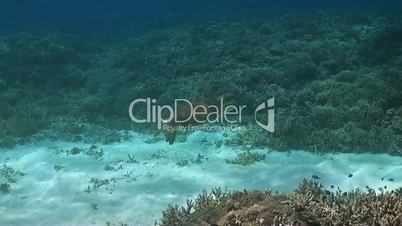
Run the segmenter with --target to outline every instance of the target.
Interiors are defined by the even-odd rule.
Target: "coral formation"
[[[20,178],[26,175],[25,173],[10,166],[6,164],[5,163],[1,169],[0,167],[0,192],[6,194],[11,192],[11,185],[16,183]]]
[[[104,156],[104,150],[97,147],[98,146],[93,145],[88,148],[83,148],[73,147],[72,149],[64,151],[66,154],[67,155],[75,155],[84,154],[89,157],[99,161],[102,161]]]
[[[25,173],[15,169],[12,167],[5,164],[4,164],[2,168],[0,168],[1,181],[3,181],[3,180],[8,183],[16,183],[19,177],[25,176]]]
[[[240,22],[213,22],[170,29],[159,29],[127,41],[107,44],[70,35],[52,34],[22,34],[0,38],[0,147],[8,147],[25,142],[33,134],[46,129],[56,129],[56,134],[70,134],[69,139],[86,139],[88,125],[101,126],[108,130],[90,129],[101,133],[88,136],[100,143],[118,142],[122,137],[113,131],[134,129],[145,130],[147,125],[133,125],[127,114],[128,104],[136,97],[148,97],[157,98],[159,103],[172,103],[174,98],[200,99],[202,91],[197,88],[200,80],[208,81],[217,93],[233,93],[236,97],[236,105],[249,105],[248,120],[244,122],[245,129],[232,139],[231,144],[270,148],[279,150],[302,149],[319,152],[328,151],[386,152],[393,154],[401,154],[402,146],[402,69],[402,36],[400,30],[400,16],[374,15],[313,13],[257,20],[251,19]],[[275,97],[277,105],[277,129],[274,135],[267,135],[252,123],[252,109],[271,97]],[[71,119],[79,123],[68,124]]]
[[[10,191],[10,184],[8,183],[2,183],[4,184],[0,184],[0,192],[5,194],[10,193],[11,189]]]
[[[231,164],[246,165],[251,165],[256,163],[257,162],[265,160],[266,155],[255,152],[245,151],[246,152],[239,153],[234,160],[227,160],[227,163]]]
[[[370,189],[365,192],[359,190],[348,192],[325,190],[317,180],[304,180],[292,194],[275,193],[270,191],[249,191],[227,193],[215,188],[211,193],[203,192],[194,200],[187,200],[187,207],[182,207],[170,205],[163,213],[160,225],[190,226],[195,225],[230,225],[234,226],[247,225],[315,225],[352,226],[369,225],[398,226],[402,224],[402,198],[398,192],[398,190],[394,191],[377,193]]]

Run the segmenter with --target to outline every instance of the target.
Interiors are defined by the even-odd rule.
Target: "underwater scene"
[[[0,5],[0,226],[104,225],[109,226],[402,226],[402,1],[394,0],[375,1],[261,0],[135,0],[1,0]]]

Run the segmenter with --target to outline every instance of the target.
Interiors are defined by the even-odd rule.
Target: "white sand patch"
[[[108,221],[115,222],[121,221],[136,225],[154,225],[155,220],[159,220],[162,211],[170,203],[183,203],[189,197],[195,197],[200,191],[214,187],[222,187],[228,190],[259,189],[271,188],[278,191],[290,192],[305,178],[310,178],[316,174],[328,188],[332,185],[346,191],[357,188],[365,189],[366,185],[375,189],[386,186],[388,190],[402,186],[402,158],[385,155],[373,155],[339,154],[317,155],[305,152],[293,152],[281,153],[264,150],[254,150],[266,154],[266,160],[250,166],[228,165],[225,160],[235,158],[241,150],[218,145],[225,139],[222,134],[197,132],[189,136],[186,142],[169,145],[162,141],[150,144],[143,142],[153,137],[149,135],[134,134],[133,139],[128,142],[100,146],[104,151],[103,160],[97,160],[84,154],[69,155],[61,151],[77,147],[89,148],[91,144],[79,144],[48,142],[20,147],[10,150],[0,150],[0,163],[21,171],[27,174],[17,178],[17,183],[11,183],[11,192],[7,194],[0,193],[0,225],[86,225],[90,224],[103,225]],[[107,180],[108,183],[93,190],[92,178],[100,180]],[[136,163],[128,163],[128,154],[135,156]],[[112,166],[116,170],[105,170],[107,165]],[[62,167],[58,172],[54,166]],[[186,166],[178,166],[178,161]],[[187,159],[188,165],[184,164]]]

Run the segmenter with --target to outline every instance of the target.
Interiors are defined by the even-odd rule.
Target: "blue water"
[[[85,31],[98,32],[140,32],[155,27],[168,26],[196,21],[263,16],[268,16],[286,13],[312,11],[353,11],[376,10],[397,10],[402,9],[402,1],[396,0],[388,0],[384,1],[376,0],[369,1],[365,0],[347,1],[348,0],[331,1],[309,0],[302,1],[280,0],[276,1],[272,0],[206,0],[200,1],[174,0],[74,0],[0,0],[0,33],[6,33],[28,31],[68,31],[81,32]]]

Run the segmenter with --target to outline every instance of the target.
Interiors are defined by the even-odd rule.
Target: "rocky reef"
[[[369,187],[366,192],[358,190],[347,192],[335,189],[327,190],[316,180],[304,180],[293,193],[289,194],[274,192],[270,190],[262,191],[247,191],[226,193],[217,187],[210,192],[203,192],[194,200],[187,200],[187,205],[182,207],[171,205],[163,212],[163,217],[160,225],[171,226],[211,225],[234,226],[260,226],[264,225],[271,226],[287,225],[298,226],[308,225],[345,226],[375,225],[388,226],[398,226],[402,224],[402,197],[399,190],[377,193]]]
[[[105,43],[98,40],[62,34],[22,34],[0,38],[0,147],[7,147],[26,142],[34,134],[50,128],[62,130],[62,134],[80,135],[80,125],[102,126],[112,130],[145,129],[132,124],[127,114],[128,105],[134,98],[153,97],[161,103],[171,103],[176,98],[196,99],[200,96],[199,81],[208,81],[217,93],[234,93],[237,105],[248,105],[250,110],[271,97],[276,97],[277,109],[276,132],[270,136],[255,125],[252,120],[254,111],[248,112],[242,130],[230,140],[228,144],[280,150],[301,149],[318,152],[328,151],[357,152],[383,152],[400,155],[402,151],[402,42],[401,17],[393,15],[361,15],[315,13],[300,15],[289,15],[275,18],[234,22],[213,22],[169,29],[151,31],[144,35],[115,43]],[[69,126],[62,123],[69,120],[77,122]],[[108,140],[102,134],[100,140]]]

